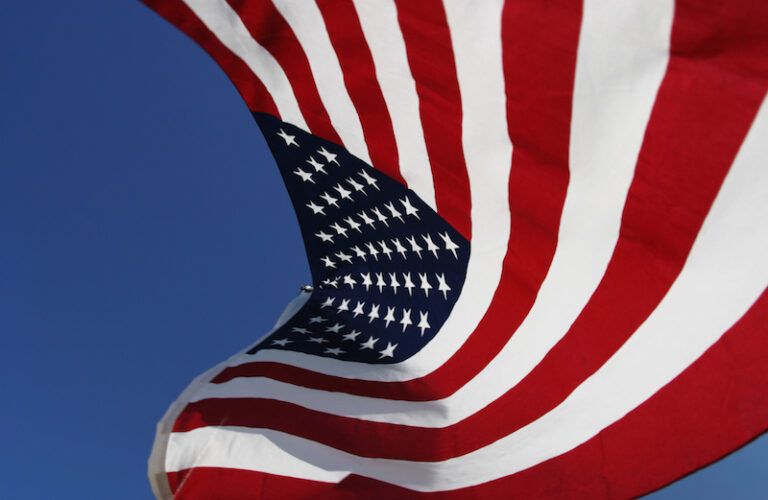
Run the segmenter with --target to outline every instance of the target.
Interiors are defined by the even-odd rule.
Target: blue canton
[[[309,300],[293,318],[248,352],[252,354],[261,349],[278,349],[365,363],[397,363],[409,358],[433,339],[450,314],[464,283],[471,244],[412,191],[378,171],[337,145],[319,138],[268,115],[256,114],[256,119],[279,167],[298,217],[308,256],[314,287]]]

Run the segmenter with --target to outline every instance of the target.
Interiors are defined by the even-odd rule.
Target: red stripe
[[[471,200],[468,177],[462,145],[462,105],[455,64],[455,59],[445,12],[441,0],[422,0],[417,2],[396,0],[398,19],[404,40],[411,73],[415,81],[418,96],[423,134],[432,170],[437,210],[441,216],[467,239],[471,241]]]
[[[768,292],[764,292],[747,313],[708,351],[674,380],[646,402],[592,439],[571,451],[517,474],[469,488],[431,494],[423,494],[352,474],[338,484],[324,483],[234,469],[198,468],[168,475],[172,486],[180,498],[215,498],[218,492],[226,491],[225,498],[251,498],[259,492],[288,492],[291,498],[353,497],[408,498],[435,496],[442,498],[491,498],[502,494],[506,498],[631,498],[653,491],[728,454],[768,429],[768,365],[764,362],[768,354]],[[177,490],[181,477],[186,479],[183,488]]]
[[[568,183],[568,153],[571,113],[571,102],[579,27],[581,20],[580,4],[562,1],[554,3],[508,3],[503,14],[504,67],[508,100],[509,134],[515,146],[509,186],[512,227],[499,287],[486,315],[461,349],[443,365],[428,376],[412,381],[395,383],[343,379],[277,363],[255,362],[226,369],[213,380],[219,384],[236,377],[263,376],[310,388],[383,398],[416,401],[440,399],[449,396],[479,372],[502,348],[530,310],[554,255],[559,221]]]
[[[229,51],[181,0],[142,0],[147,5],[198,43],[219,65],[224,71],[232,82],[251,111],[267,113],[277,117],[280,116],[274,101],[261,82],[253,73],[242,60]]]
[[[365,39],[360,22],[351,1],[318,0],[317,3],[326,24],[326,28],[339,61],[344,77],[345,85],[359,116],[373,166],[400,183],[406,184],[399,171],[399,157],[392,122],[382,93],[378,84],[372,55]]]
[[[320,98],[308,60],[292,29],[270,1],[226,0],[238,14],[253,38],[275,58],[289,80],[302,114],[312,133],[340,145],[341,141]]]
[[[209,467],[201,467],[177,472],[168,473],[169,483],[175,500],[204,500],[217,499],[236,500],[240,499],[245,500],[257,498],[285,498],[289,499],[312,498],[328,494],[329,484],[275,475],[258,473],[243,470]]]
[[[364,456],[433,461],[461,455],[488,444],[529,423],[556,406],[587,377],[599,369],[656,308],[678,276],[718,190],[735,157],[765,94],[764,86],[744,86],[741,80],[715,78],[723,64],[688,64],[685,57],[671,59],[650,120],[622,220],[621,235],[602,282],[566,336],[522,383],[480,412],[446,429],[426,429],[341,418],[269,400],[210,400],[192,404],[178,422],[180,431],[215,423],[277,429]],[[690,24],[699,22],[682,7],[673,27],[672,52],[683,56],[686,47],[700,47],[691,37],[703,37]],[[743,58],[743,48],[732,50],[718,54],[725,66],[733,62],[729,56]],[[696,117],[683,128],[679,117]],[[382,437],[374,440],[359,440],[360,435]],[[305,421],[317,422],[318,427],[306,427]],[[420,447],[408,446],[418,440]]]

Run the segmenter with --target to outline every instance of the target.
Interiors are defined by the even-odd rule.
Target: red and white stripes
[[[412,358],[394,365],[366,365],[274,349],[236,356],[200,377],[178,400],[161,423],[149,468],[156,494],[195,498],[213,491],[234,496],[254,489],[284,495],[442,492],[447,495],[504,495],[637,496],[718,458],[768,427],[766,288],[768,284],[768,106],[764,103],[768,87],[766,6],[747,0],[718,5],[681,0],[557,2],[438,0],[422,1],[148,0],[149,5],[197,40],[227,72],[252,111],[270,113],[338,144],[408,186],[472,242],[472,252],[462,295],[437,337]]]

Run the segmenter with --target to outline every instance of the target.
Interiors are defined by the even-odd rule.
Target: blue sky
[[[145,470],[155,424],[170,402],[194,376],[250,343],[268,328],[310,275],[289,199],[252,118],[231,84],[201,49],[138,2],[56,1],[5,3],[0,21],[0,333],[2,340],[0,438],[0,499],[150,499]],[[734,455],[656,494],[655,498],[760,498],[767,493],[768,438],[763,437]]]

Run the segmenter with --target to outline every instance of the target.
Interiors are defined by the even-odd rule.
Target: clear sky
[[[296,221],[282,183],[248,110],[221,71],[195,44],[142,5],[132,1],[4,2],[0,22],[0,333],[2,360],[0,364],[0,499],[142,499],[151,497],[145,471],[155,424],[175,396],[196,375],[244,347],[265,332],[309,276]],[[768,494],[768,439],[763,437],[734,455],[656,494],[655,498],[765,498]]]

